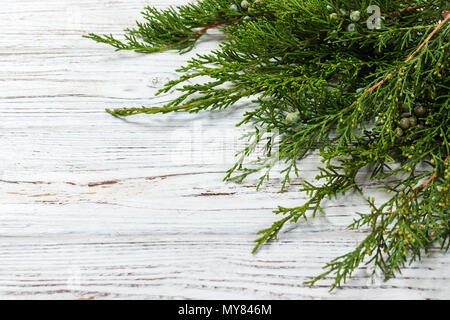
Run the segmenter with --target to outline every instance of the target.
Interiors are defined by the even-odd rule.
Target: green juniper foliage
[[[143,13],[144,20],[134,28],[125,30],[125,39],[120,40],[110,35],[88,34],[88,38],[111,45],[118,50],[132,50],[143,53],[177,50],[182,53],[191,50],[199,39],[211,28],[219,28],[227,36],[218,49],[203,55],[197,55],[178,71],[183,73],[179,79],[168,82],[159,93],[164,93],[176,87],[180,95],[165,106],[108,110],[113,116],[126,116],[142,113],[150,114],[177,111],[195,112],[228,108],[243,98],[252,97],[253,104],[240,123],[251,125],[256,129],[249,134],[257,141],[261,130],[279,132],[279,139],[268,142],[265,156],[256,167],[244,167],[243,162],[253,149],[249,147],[242,151],[236,165],[228,171],[226,179],[240,182],[250,174],[261,172],[260,184],[268,179],[270,170],[275,164],[274,155],[283,163],[283,189],[289,184],[292,177],[298,175],[298,161],[318,149],[323,160],[318,177],[319,185],[305,182],[302,188],[310,197],[307,202],[293,208],[280,207],[274,212],[281,217],[272,226],[259,232],[255,252],[262,244],[275,240],[284,226],[325,212],[321,206],[324,199],[333,198],[352,190],[363,194],[363,187],[357,183],[356,175],[363,169],[370,172],[369,180],[380,182],[391,198],[380,205],[375,205],[375,199],[367,197],[370,213],[359,213],[350,228],[368,230],[367,235],[354,250],[333,260],[324,266],[324,273],[310,281],[310,285],[327,276],[334,276],[333,289],[343,284],[361,263],[371,263],[384,274],[385,280],[393,277],[406,264],[421,258],[422,253],[437,245],[446,252],[450,246],[449,173],[449,48],[450,25],[449,2],[436,0],[369,1],[319,0],[204,0],[163,10],[147,7]],[[203,76],[209,79],[200,84],[189,84],[188,80]]]

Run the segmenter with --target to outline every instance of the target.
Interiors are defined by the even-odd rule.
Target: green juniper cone
[[[406,264],[421,258],[421,254],[436,246],[447,252],[449,246],[450,219],[449,128],[449,64],[450,10],[448,1],[428,0],[407,1],[237,0],[204,0],[163,10],[147,7],[143,13],[144,19],[135,28],[125,30],[125,40],[119,40],[110,35],[88,34],[88,38],[111,45],[117,49],[149,53],[171,49],[187,53],[210,28],[220,28],[227,36],[219,49],[204,55],[198,55],[179,70],[183,75],[177,80],[168,82],[159,93],[164,93],[176,87],[180,95],[165,106],[108,110],[113,116],[126,116],[142,113],[165,113],[178,110],[192,112],[227,108],[246,96],[253,98],[252,108],[244,116],[240,124],[251,124],[255,129],[251,134],[256,141],[262,129],[279,133],[279,139],[268,142],[266,158],[261,159],[257,167],[244,167],[243,161],[252,151],[251,146],[243,150],[236,165],[228,171],[226,179],[240,182],[250,174],[261,172],[260,185],[268,178],[275,154],[284,165],[283,190],[298,173],[297,162],[316,149],[324,160],[318,178],[320,187],[305,181],[301,190],[307,192],[311,199],[295,208],[280,207],[274,212],[281,217],[272,226],[259,232],[255,250],[263,244],[274,240],[285,225],[323,213],[321,202],[352,190],[363,193],[355,178],[361,169],[370,171],[370,180],[380,182],[391,198],[378,206],[372,197],[367,197],[370,213],[359,213],[350,228],[365,228],[368,236],[352,251],[333,260],[324,266],[324,273],[306,284],[312,284],[326,276],[334,277],[333,289],[343,284],[361,263],[374,264],[389,280]],[[211,79],[201,84],[189,84],[186,80],[207,75]]]

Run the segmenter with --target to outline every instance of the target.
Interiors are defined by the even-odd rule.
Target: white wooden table
[[[218,32],[211,32],[195,52],[181,56],[173,52],[151,55],[143,55],[129,52],[115,53],[111,48],[80,37],[89,32],[119,34],[123,28],[133,25],[146,3],[160,6],[185,3],[185,0],[13,0],[0,0],[0,247],[0,298],[9,299],[171,299],[175,298],[252,299],[330,299],[363,298],[450,299],[450,256],[435,251],[421,262],[408,267],[398,278],[385,283],[376,278],[373,284],[363,267],[344,288],[329,295],[330,278],[311,288],[302,286],[302,282],[319,274],[323,265],[332,258],[351,250],[364,235],[344,228],[352,221],[354,212],[367,210],[362,199],[355,195],[327,204],[328,215],[300,225],[283,234],[278,242],[263,248],[256,256],[250,253],[256,232],[276,219],[272,211],[278,204],[289,206],[301,203],[305,198],[296,185],[283,194],[279,194],[279,182],[276,178],[259,192],[255,190],[255,177],[240,185],[222,182],[225,171],[234,163],[233,153],[243,144],[237,141],[243,130],[234,127],[242,113],[242,108],[196,115],[176,114],[157,116],[136,116],[123,121],[104,113],[104,107],[141,106],[159,105],[170,99],[171,95],[154,98],[154,94],[166,80],[176,77],[174,70],[197,52],[205,52],[214,47]],[[302,173],[298,181],[314,177],[318,163],[317,157],[312,156],[302,162]],[[368,186],[372,194],[382,198],[383,194]]]

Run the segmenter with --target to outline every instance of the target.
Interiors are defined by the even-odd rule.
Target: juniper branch
[[[386,279],[394,277],[405,264],[421,259],[421,254],[438,246],[446,252],[450,245],[449,179],[450,95],[449,69],[450,7],[448,1],[434,0],[388,1],[294,0],[202,0],[185,5],[159,10],[148,6],[143,12],[143,21],[137,23],[135,28],[127,29],[122,40],[112,35],[87,35],[90,39],[113,46],[117,50],[132,50],[145,53],[167,50],[190,51],[208,30],[218,27],[226,36],[219,48],[208,54],[197,55],[177,71],[181,73],[179,79],[168,82],[158,95],[176,89],[178,96],[164,106],[132,107],[106,111],[120,118],[141,113],[196,112],[229,108],[244,98],[254,99],[252,105],[239,124],[255,128],[247,136],[250,144],[238,154],[237,162],[227,173],[225,179],[241,182],[250,175],[260,174],[259,186],[269,179],[269,174],[278,160],[287,166],[283,171],[282,192],[299,173],[298,164],[313,151],[319,150],[324,163],[316,180],[325,182],[320,185],[305,181],[300,191],[307,193],[309,200],[293,208],[278,207],[274,212],[282,217],[268,228],[260,231],[254,252],[263,244],[277,239],[286,224],[295,224],[326,212],[323,200],[337,198],[346,192],[356,192],[365,196],[366,188],[357,182],[356,176],[363,168],[369,172],[369,179],[393,196],[377,207],[373,197],[366,197],[370,213],[359,213],[349,228],[353,230],[364,230],[369,233],[354,250],[333,260],[325,266],[325,272],[306,284],[311,284],[333,275],[332,289],[341,286],[362,263],[370,264],[381,270]],[[249,167],[245,160],[254,152],[263,132],[278,132],[278,140],[268,139],[262,156]],[[380,7],[379,27],[369,28],[368,24],[373,17],[367,11],[369,4]],[[189,81],[201,77],[207,77],[202,83],[192,85]],[[430,170],[421,170],[426,165]]]

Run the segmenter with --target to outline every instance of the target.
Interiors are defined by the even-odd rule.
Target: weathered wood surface
[[[222,182],[225,170],[233,164],[233,153],[243,144],[237,140],[243,130],[234,127],[243,108],[195,115],[136,116],[125,121],[111,117],[103,111],[105,107],[152,105],[169,99],[170,95],[154,98],[154,94],[166,80],[176,77],[174,70],[195,53],[180,56],[175,53],[148,55],[118,52],[80,37],[89,32],[118,34],[122,29],[133,24],[146,4],[166,5],[183,3],[187,1],[89,0],[2,0],[0,16],[0,298],[9,299],[37,298],[52,299],[103,298],[142,299],[205,298],[304,299],[387,298],[448,299],[450,295],[450,256],[436,252],[407,268],[398,278],[385,283],[376,278],[373,284],[363,267],[343,289],[331,294],[327,292],[330,278],[311,288],[302,286],[302,282],[318,274],[326,261],[352,249],[365,234],[346,230],[354,212],[367,210],[360,196],[352,195],[327,205],[328,215],[300,225],[283,234],[278,242],[264,248],[256,256],[250,253],[256,232],[276,219],[270,211],[279,204],[289,206],[304,201],[305,196],[297,192],[295,185],[283,194],[278,193],[279,185],[276,179],[259,192],[255,191],[255,179],[240,185]],[[312,156],[302,163],[301,180],[314,177],[318,157]],[[215,46],[213,31],[195,52],[204,52]],[[368,184],[369,191],[382,198],[383,194]]]

